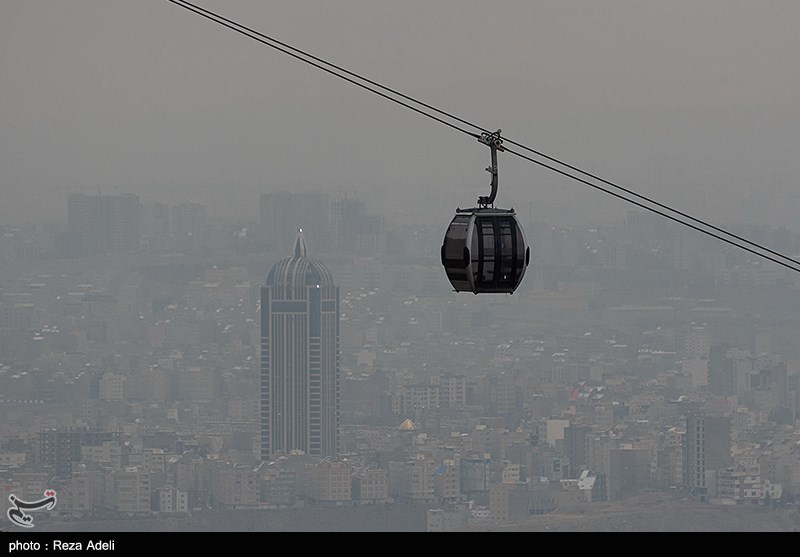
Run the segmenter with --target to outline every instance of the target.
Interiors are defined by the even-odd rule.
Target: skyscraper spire
[[[294,244],[294,258],[302,258],[306,257],[306,245],[302,229],[298,229],[298,232]]]

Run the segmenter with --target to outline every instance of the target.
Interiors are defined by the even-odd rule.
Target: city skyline
[[[800,64],[800,5],[781,0],[559,1],[411,0],[265,3],[251,0],[142,0],[135,2],[0,2],[0,466],[0,499],[9,503],[1,530],[82,531],[86,530],[237,531],[798,531],[800,523],[800,201]]]
[[[47,248],[48,228],[4,228],[0,249],[3,262],[0,307],[0,424],[0,477],[11,494],[30,498],[46,482],[57,488],[62,515],[48,525],[93,524],[98,513],[127,516],[132,528],[156,516],[167,525],[181,515],[225,511],[230,519],[256,509],[264,520],[298,508],[340,508],[343,517],[366,505],[405,510],[394,528],[432,531],[500,528],[511,522],[561,516],[557,508],[581,508],[591,515],[608,503],[620,509],[653,491],[666,501],[707,499],[712,507],[789,505],[796,491],[793,452],[800,377],[795,274],[710,241],[697,241],[651,214],[633,212],[617,227],[529,227],[534,254],[530,273],[513,296],[467,296],[451,291],[437,254],[441,231],[393,227],[364,212],[355,196],[331,212],[359,217],[339,234],[372,249],[372,256],[347,244],[321,254],[323,267],[310,263],[303,235],[298,234],[288,257],[264,242],[245,245],[235,228],[203,223],[201,208],[187,205],[173,224],[171,207],[150,207],[140,217],[149,224],[137,251],[123,248],[81,257]],[[285,377],[310,394],[314,343],[301,332],[313,317],[300,311],[329,274],[339,290],[337,327],[340,345],[340,458],[312,454],[310,399],[284,403],[302,411],[279,436],[290,440],[284,450],[261,452],[275,432],[260,413],[264,385],[272,387],[271,353],[290,355]],[[760,239],[793,253],[800,238],[782,229],[752,228]],[[703,433],[716,416],[730,420],[730,442],[719,427],[712,443]],[[258,300],[266,300],[279,327],[261,328]],[[204,241],[176,252],[181,231],[199,235]],[[293,332],[267,344],[261,361],[263,332]],[[366,519],[342,528],[385,528]],[[705,429],[692,428],[689,416],[704,416]],[[688,444],[699,440],[701,452],[688,452]]]

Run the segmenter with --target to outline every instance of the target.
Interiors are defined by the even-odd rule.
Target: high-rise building
[[[731,447],[731,420],[727,417],[708,416],[699,414],[691,414],[686,417],[686,430],[684,456],[684,466],[686,487],[689,492],[700,496],[701,500],[705,500],[708,492],[708,487],[706,481],[706,473],[727,468],[732,464]]]
[[[317,260],[306,255],[305,239],[301,228],[295,239],[293,254],[274,265],[267,275],[266,285],[261,287],[261,460],[269,460],[277,453],[300,451],[309,455],[337,457],[339,449],[340,386],[339,323],[339,289],[327,267]]]
[[[68,195],[67,208],[67,232],[70,255],[79,257],[114,252],[138,250],[140,241],[140,221],[141,205],[137,195],[129,193],[114,195],[93,195],[78,193]]]
[[[577,479],[586,468],[588,463],[587,450],[587,440],[592,430],[588,426],[568,425],[564,430],[563,450],[570,464],[568,476],[570,478]]]
[[[277,191],[261,194],[259,209],[261,235],[267,247],[272,250],[281,251],[292,241],[298,227],[303,229],[306,237],[314,249],[321,251],[330,249],[330,202],[328,194],[321,192],[307,191],[309,192]]]
[[[607,480],[608,498],[613,501],[622,500],[636,493],[640,490],[650,487],[650,451],[645,447],[638,447],[626,444],[625,446],[610,449],[609,459],[610,467]]]
[[[135,466],[128,466],[123,469],[109,470],[105,478],[104,501],[103,506],[120,513],[135,514],[146,514],[150,512],[151,506],[151,474]]]
[[[36,449],[35,463],[45,466],[52,467],[59,478],[67,479],[71,477],[73,465],[81,460],[83,447],[101,445],[105,443],[111,443],[121,447],[121,433],[116,431],[63,430],[46,430],[39,432]]]
[[[184,251],[189,251],[203,247],[205,240],[207,225],[207,209],[205,205],[193,203],[175,205],[171,207],[170,222],[170,230],[177,249]]]
[[[142,203],[140,221],[142,246],[149,250],[163,250],[166,244],[170,231],[170,207],[166,204],[154,202]]]
[[[374,256],[385,251],[385,227],[383,217],[367,213],[365,202],[355,197],[345,196],[331,203],[331,231],[336,250],[345,253],[354,253],[364,256]]]

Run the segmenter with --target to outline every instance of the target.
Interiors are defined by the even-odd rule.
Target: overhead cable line
[[[509,139],[502,137],[506,142],[519,147],[558,164],[631,195],[635,197],[672,212],[680,216],[719,232],[750,245],[782,258],[800,266],[800,261],[787,256],[709,223],[701,220],[679,210],[670,207],[657,201],[616,184],[555,158]],[[668,217],[682,224],[708,234],[713,237],[718,238],[716,235],[674,218]],[[608,191],[603,188],[598,188],[600,190],[650,210],[650,208]],[[523,156],[518,153],[506,149],[507,152],[519,156]],[[548,168],[552,168],[537,161],[531,161]],[[728,242],[739,247],[744,247],[732,242]],[[573,177],[566,173],[562,173],[566,176]],[[752,250],[746,249],[752,253],[757,253]],[[659,214],[663,214],[655,210]],[[596,187],[592,184],[587,184]]]
[[[485,128],[428,104],[283,42],[185,0],[167,0],[172,3],[272,48],[420,114],[480,140],[482,136],[427,112],[420,107],[485,133],[492,133]],[[688,227],[794,271],[800,272],[800,261],[773,250],[640,194],[501,135],[502,140],[582,175],[607,185],[634,197],[677,215],[673,216],[584,179],[515,151],[505,148],[506,152],[543,167]],[[782,259],[782,261],[759,252],[738,243],[734,239]],[[678,216],[730,237],[725,237],[685,221]],[[419,105],[414,106],[405,101]]]
[[[478,135],[437,117],[429,114],[418,108],[398,100],[367,86],[355,80],[342,75],[313,61],[306,59],[287,48],[274,44],[268,41],[278,42],[268,37],[251,31],[243,26],[229,21],[214,13],[181,0],[167,0],[170,2],[193,12],[219,24],[293,57],[369,91],[448,126],[477,139]],[[334,66],[326,62],[321,62],[332,67]]]
[[[340,66],[313,55],[307,52],[234,21],[184,0],[167,0],[174,3],[181,5],[197,13],[201,12],[210,19],[214,18],[229,25],[235,26],[237,31],[242,30],[297,54],[306,57],[371,85],[431,110],[446,117],[489,134],[490,130],[481,127],[412,97],[392,88],[383,85]],[[479,136],[470,133],[474,138]]]
[[[600,190],[638,206],[655,212],[669,219],[701,232],[763,258],[795,271],[800,272],[800,268],[792,266],[785,262],[763,254],[745,246],[738,244],[734,241],[681,220],[671,215],[657,211],[639,202],[627,198],[617,193],[605,189],[599,186],[581,178],[542,162],[529,157],[525,155],[511,150],[506,147],[504,151],[512,154],[589,186]],[[794,260],[780,254],[779,255],[791,261],[795,261]]]

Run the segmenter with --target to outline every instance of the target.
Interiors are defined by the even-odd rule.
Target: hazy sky
[[[800,1],[435,0],[198,0],[197,4],[484,127],[501,128],[507,137],[719,225],[732,220],[793,225],[800,198]],[[72,192],[135,192],[145,201],[206,203],[212,217],[256,219],[260,192],[290,188],[358,193],[374,211],[392,220],[447,224],[456,206],[473,206],[478,195],[488,193],[489,149],[471,138],[218,25],[165,0],[1,0],[0,9],[0,224],[66,217],[66,195]],[[508,154],[501,154],[498,205],[553,223],[620,218],[632,206]]]

